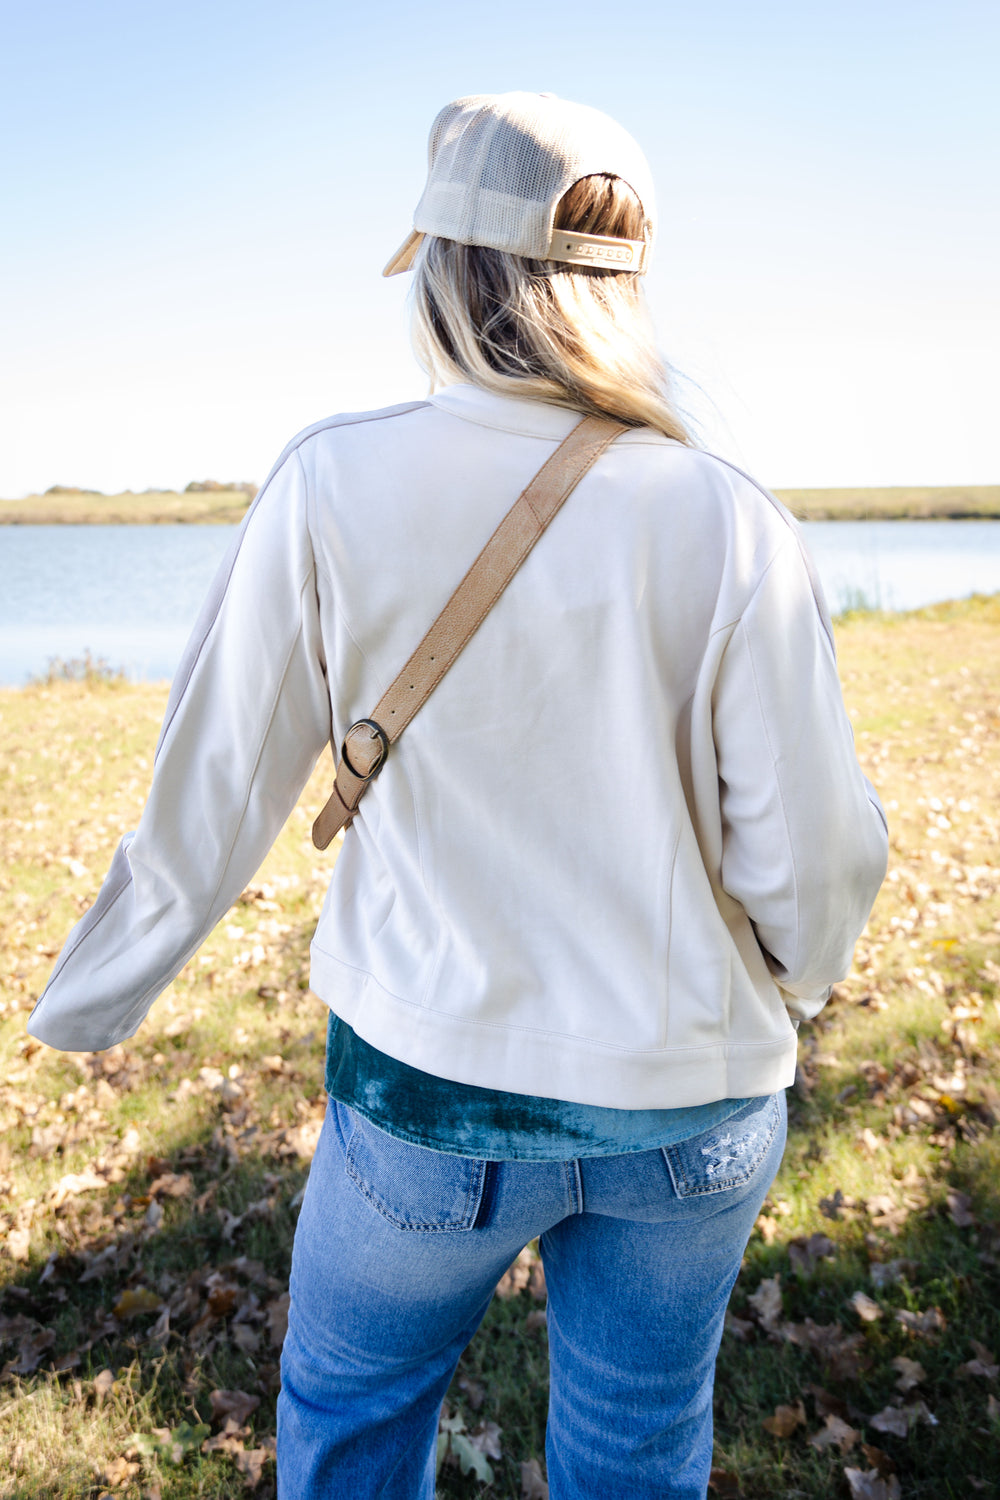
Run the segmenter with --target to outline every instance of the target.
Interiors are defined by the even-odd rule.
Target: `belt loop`
[[[582,1176],[579,1159],[574,1159],[564,1162],[564,1172],[570,1214],[582,1214],[584,1210],[584,1197]]]

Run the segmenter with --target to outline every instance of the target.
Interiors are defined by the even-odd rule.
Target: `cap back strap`
[[[312,837],[316,848],[325,849],[339,830],[351,823],[364,792],[383,767],[389,750],[460,654],[570,493],[611,442],[627,428],[609,417],[587,416],[575,427],[545,463],[494,532],[398,676],[379,700],[370,718],[356,721],[347,731],[339,757],[332,794],[313,824]]]
[[[630,271],[642,274],[646,270],[647,241],[578,233],[556,228],[551,234],[547,258],[572,264],[619,272]]]

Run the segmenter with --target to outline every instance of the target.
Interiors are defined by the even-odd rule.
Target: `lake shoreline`
[[[232,525],[241,522],[251,502],[244,490],[215,490],[199,493],[160,491],[137,494],[129,492],[108,496],[79,491],[31,496],[21,500],[0,500],[0,525]],[[952,486],[857,488],[780,489],[773,491],[799,521],[919,520],[1000,520],[1000,485]]]

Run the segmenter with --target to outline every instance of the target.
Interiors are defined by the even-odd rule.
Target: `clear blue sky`
[[[0,12],[0,202],[0,496],[17,496],[58,482],[106,489],[181,486],[191,478],[260,479],[292,433],[329,412],[377,406],[423,394],[424,382],[407,349],[404,277],[383,281],[380,267],[405,234],[422,184],[427,128],[440,105],[461,93],[543,88],[620,117],[646,148],[658,186],[660,235],[648,288],[664,353],[685,377],[681,390],[707,441],[772,485],[1000,483],[998,247],[1000,243],[1000,10],[992,0],[788,0],[634,0],[629,7],[583,0],[568,8],[511,0],[503,6],[187,0],[7,0]]]

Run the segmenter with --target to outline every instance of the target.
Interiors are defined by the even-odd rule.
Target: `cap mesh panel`
[[[604,173],[623,178],[636,193],[649,220],[653,219],[653,197],[649,169],[638,146],[621,126],[598,111],[548,96],[525,94],[465,97],[445,107],[434,123],[429,146],[430,168],[428,181],[414,217],[415,229],[466,243],[488,245],[520,255],[543,258],[547,252],[556,206],[566,190],[582,177]]]

